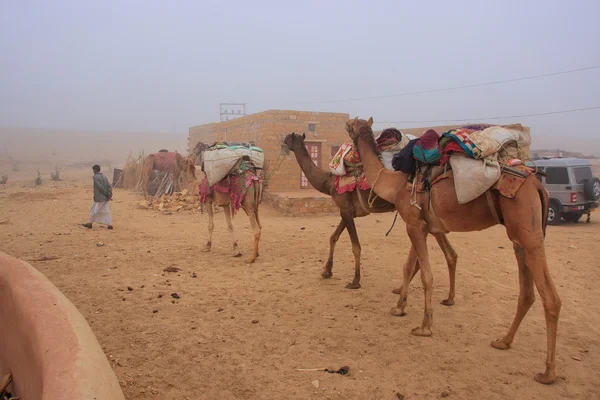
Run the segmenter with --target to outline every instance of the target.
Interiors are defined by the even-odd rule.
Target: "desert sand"
[[[544,371],[546,341],[543,311],[539,297],[518,331],[511,350],[499,352],[489,344],[506,333],[516,310],[518,291],[517,267],[511,246],[501,226],[482,232],[449,234],[449,239],[459,253],[456,304],[450,308],[439,304],[448,291],[448,275],[443,256],[434,240],[430,240],[435,302],[432,338],[411,337],[410,330],[421,323],[424,302],[420,279],[413,280],[406,317],[393,317],[389,312],[399,298],[391,292],[401,284],[401,267],[410,245],[401,220],[386,238],[394,214],[374,215],[356,220],[362,247],[362,289],[349,291],[343,287],[353,277],[353,260],[348,236],[345,232],[337,246],[333,279],[323,280],[319,277],[328,253],[328,239],[340,219],[335,214],[288,218],[262,204],[260,211],[263,225],[260,257],[253,266],[231,256],[231,242],[222,213],[217,214],[212,253],[201,253],[207,234],[207,214],[177,213],[165,215],[135,207],[141,195],[116,188],[112,208],[115,231],[96,227],[90,231],[79,225],[87,219],[92,196],[91,170],[64,170],[61,182],[51,182],[45,170],[43,185],[34,187],[32,169],[12,174],[7,185],[0,185],[0,250],[25,260],[56,257],[53,261],[31,262],[73,302],[88,321],[110,361],[127,399],[398,399],[400,395],[407,399],[597,399],[600,392],[600,290],[597,285],[600,280],[600,212],[592,216],[592,222],[549,227],[546,244],[549,267],[563,303],[559,324],[557,351],[557,384],[544,387],[533,380],[534,373]],[[242,210],[233,221],[244,255],[251,250],[251,228]],[[349,366],[349,376],[295,369]],[[164,272],[167,267],[178,267],[180,272]]]

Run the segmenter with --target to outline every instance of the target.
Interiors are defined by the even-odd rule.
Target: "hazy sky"
[[[90,1],[4,1],[0,2],[0,126],[11,126],[130,131],[186,132],[189,126],[218,121],[219,102],[246,102],[250,113],[275,108],[344,112],[381,121],[446,120],[515,115],[600,106],[600,69],[480,88],[372,100],[311,104],[320,101],[393,94],[488,82],[600,65],[600,0],[547,1],[310,1],[153,1],[146,0]],[[559,143],[557,137],[597,138],[600,125],[600,109],[569,114],[490,121],[499,123],[522,122],[532,127],[532,135],[538,145]],[[585,147],[600,153],[598,138]],[[398,127],[424,126],[428,124],[396,123]]]

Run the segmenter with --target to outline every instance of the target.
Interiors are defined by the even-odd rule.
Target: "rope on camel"
[[[378,196],[375,192],[375,195],[372,199],[372,195],[374,192],[374,188],[379,178],[381,173],[385,168],[383,166],[378,172],[375,180],[371,186],[371,187],[368,198],[368,206],[373,209],[373,205]]]

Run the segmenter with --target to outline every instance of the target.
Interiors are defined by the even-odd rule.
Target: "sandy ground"
[[[388,313],[398,299],[390,290],[400,285],[401,267],[409,246],[402,221],[385,237],[394,215],[375,215],[357,220],[363,251],[362,288],[354,292],[343,287],[353,276],[353,263],[348,236],[344,233],[338,245],[332,280],[319,279],[328,252],[328,239],[339,219],[335,215],[297,218],[285,217],[266,206],[261,207],[263,230],[260,259],[248,267],[241,258],[231,258],[231,242],[222,214],[217,214],[213,252],[199,252],[207,237],[207,215],[175,214],[169,216],[136,209],[137,195],[117,189],[112,206],[115,230],[81,228],[78,224],[86,220],[92,195],[89,171],[64,171],[62,182],[45,181],[41,187],[32,187],[33,173],[14,174],[0,192],[0,250],[27,260],[56,255],[60,260],[32,263],[66,294],[88,320],[110,360],[127,399],[398,399],[397,392],[409,399],[449,398],[462,399],[597,399],[600,392],[600,290],[596,284],[600,279],[600,214],[594,215],[592,224],[566,224],[548,229],[547,248],[549,266],[563,302],[557,348],[558,383],[546,387],[533,381],[533,373],[543,371],[546,345],[543,311],[539,297],[522,324],[511,350],[503,352],[493,349],[488,343],[506,333],[514,315],[518,295],[517,270],[511,246],[501,226],[479,233],[450,234],[450,239],[459,254],[456,305],[448,308],[438,304],[447,294],[448,276],[442,253],[432,239],[430,243],[435,281],[433,338],[411,337],[410,330],[420,324],[424,299],[419,278],[412,283],[407,316],[400,318]],[[251,228],[243,212],[233,220],[245,255],[251,250]],[[350,366],[350,376],[294,370],[298,368],[339,367]],[[163,269],[174,265],[182,270],[178,273],[164,273]],[[319,380],[318,389],[310,382]]]

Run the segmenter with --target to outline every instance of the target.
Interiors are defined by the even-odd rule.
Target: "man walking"
[[[90,222],[82,225],[91,230],[93,222],[106,225],[108,229],[113,229],[109,203],[112,199],[112,188],[107,178],[101,173],[101,169],[99,165],[94,165],[92,169],[94,173],[93,179],[94,195],[94,202],[90,210]]]

